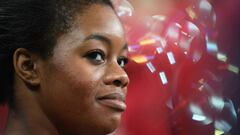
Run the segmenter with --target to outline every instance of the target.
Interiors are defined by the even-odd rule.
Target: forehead
[[[112,8],[109,6],[104,5],[100,5],[94,4],[85,10],[84,13],[80,14],[76,14],[73,24],[73,29],[79,30],[85,35],[89,35],[93,33],[103,33],[107,35],[110,35],[122,38],[124,37],[124,31],[121,23],[119,19]]]

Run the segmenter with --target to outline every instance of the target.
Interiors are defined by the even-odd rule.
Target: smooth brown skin
[[[114,11],[110,7],[101,5],[92,5],[81,15],[76,15],[71,31],[59,37],[53,51],[53,56],[45,60],[41,57],[22,48],[17,49],[14,54],[15,81],[14,85],[15,93],[16,108],[10,110],[9,118],[5,134],[8,135],[51,135],[63,134],[70,135],[101,135],[109,133],[115,130],[119,124],[121,117],[122,110],[118,110],[101,105],[95,97],[110,93],[116,93],[126,95],[127,90],[127,86],[129,82],[128,76],[117,60],[123,57],[127,57],[127,49],[122,26]],[[90,52],[94,52],[96,55],[96,50],[101,51],[107,56],[103,61],[99,54],[97,58],[87,56]],[[107,39],[108,41],[102,39],[89,37],[91,34],[97,34]]]

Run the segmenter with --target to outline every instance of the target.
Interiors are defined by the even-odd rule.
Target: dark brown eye
[[[91,61],[97,64],[100,64],[105,62],[105,55],[103,51],[99,50],[93,50],[89,52],[88,51],[87,55],[84,56],[86,57]]]
[[[128,62],[128,58],[126,57],[121,57],[119,58],[118,59],[118,63],[123,69],[125,66]]]

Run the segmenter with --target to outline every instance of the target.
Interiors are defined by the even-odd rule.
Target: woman
[[[121,118],[121,113],[126,109],[125,100],[127,87],[129,80],[124,68],[127,61],[127,47],[122,26],[113,9],[111,2],[107,0],[6,0],[0,0],[0,77],[1,81],[0,88],[1,103],[7,102],[9,109],[9,115],[4,134],[9,135],[70,135],[101,135],[110,133],[117,127]]]

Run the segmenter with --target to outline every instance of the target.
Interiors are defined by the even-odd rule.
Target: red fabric
[[[6,104],[2,104],[4,105],[0,105],[0,135],[3,135],[3,132],[7,122],[8,110],[8,108]]]

